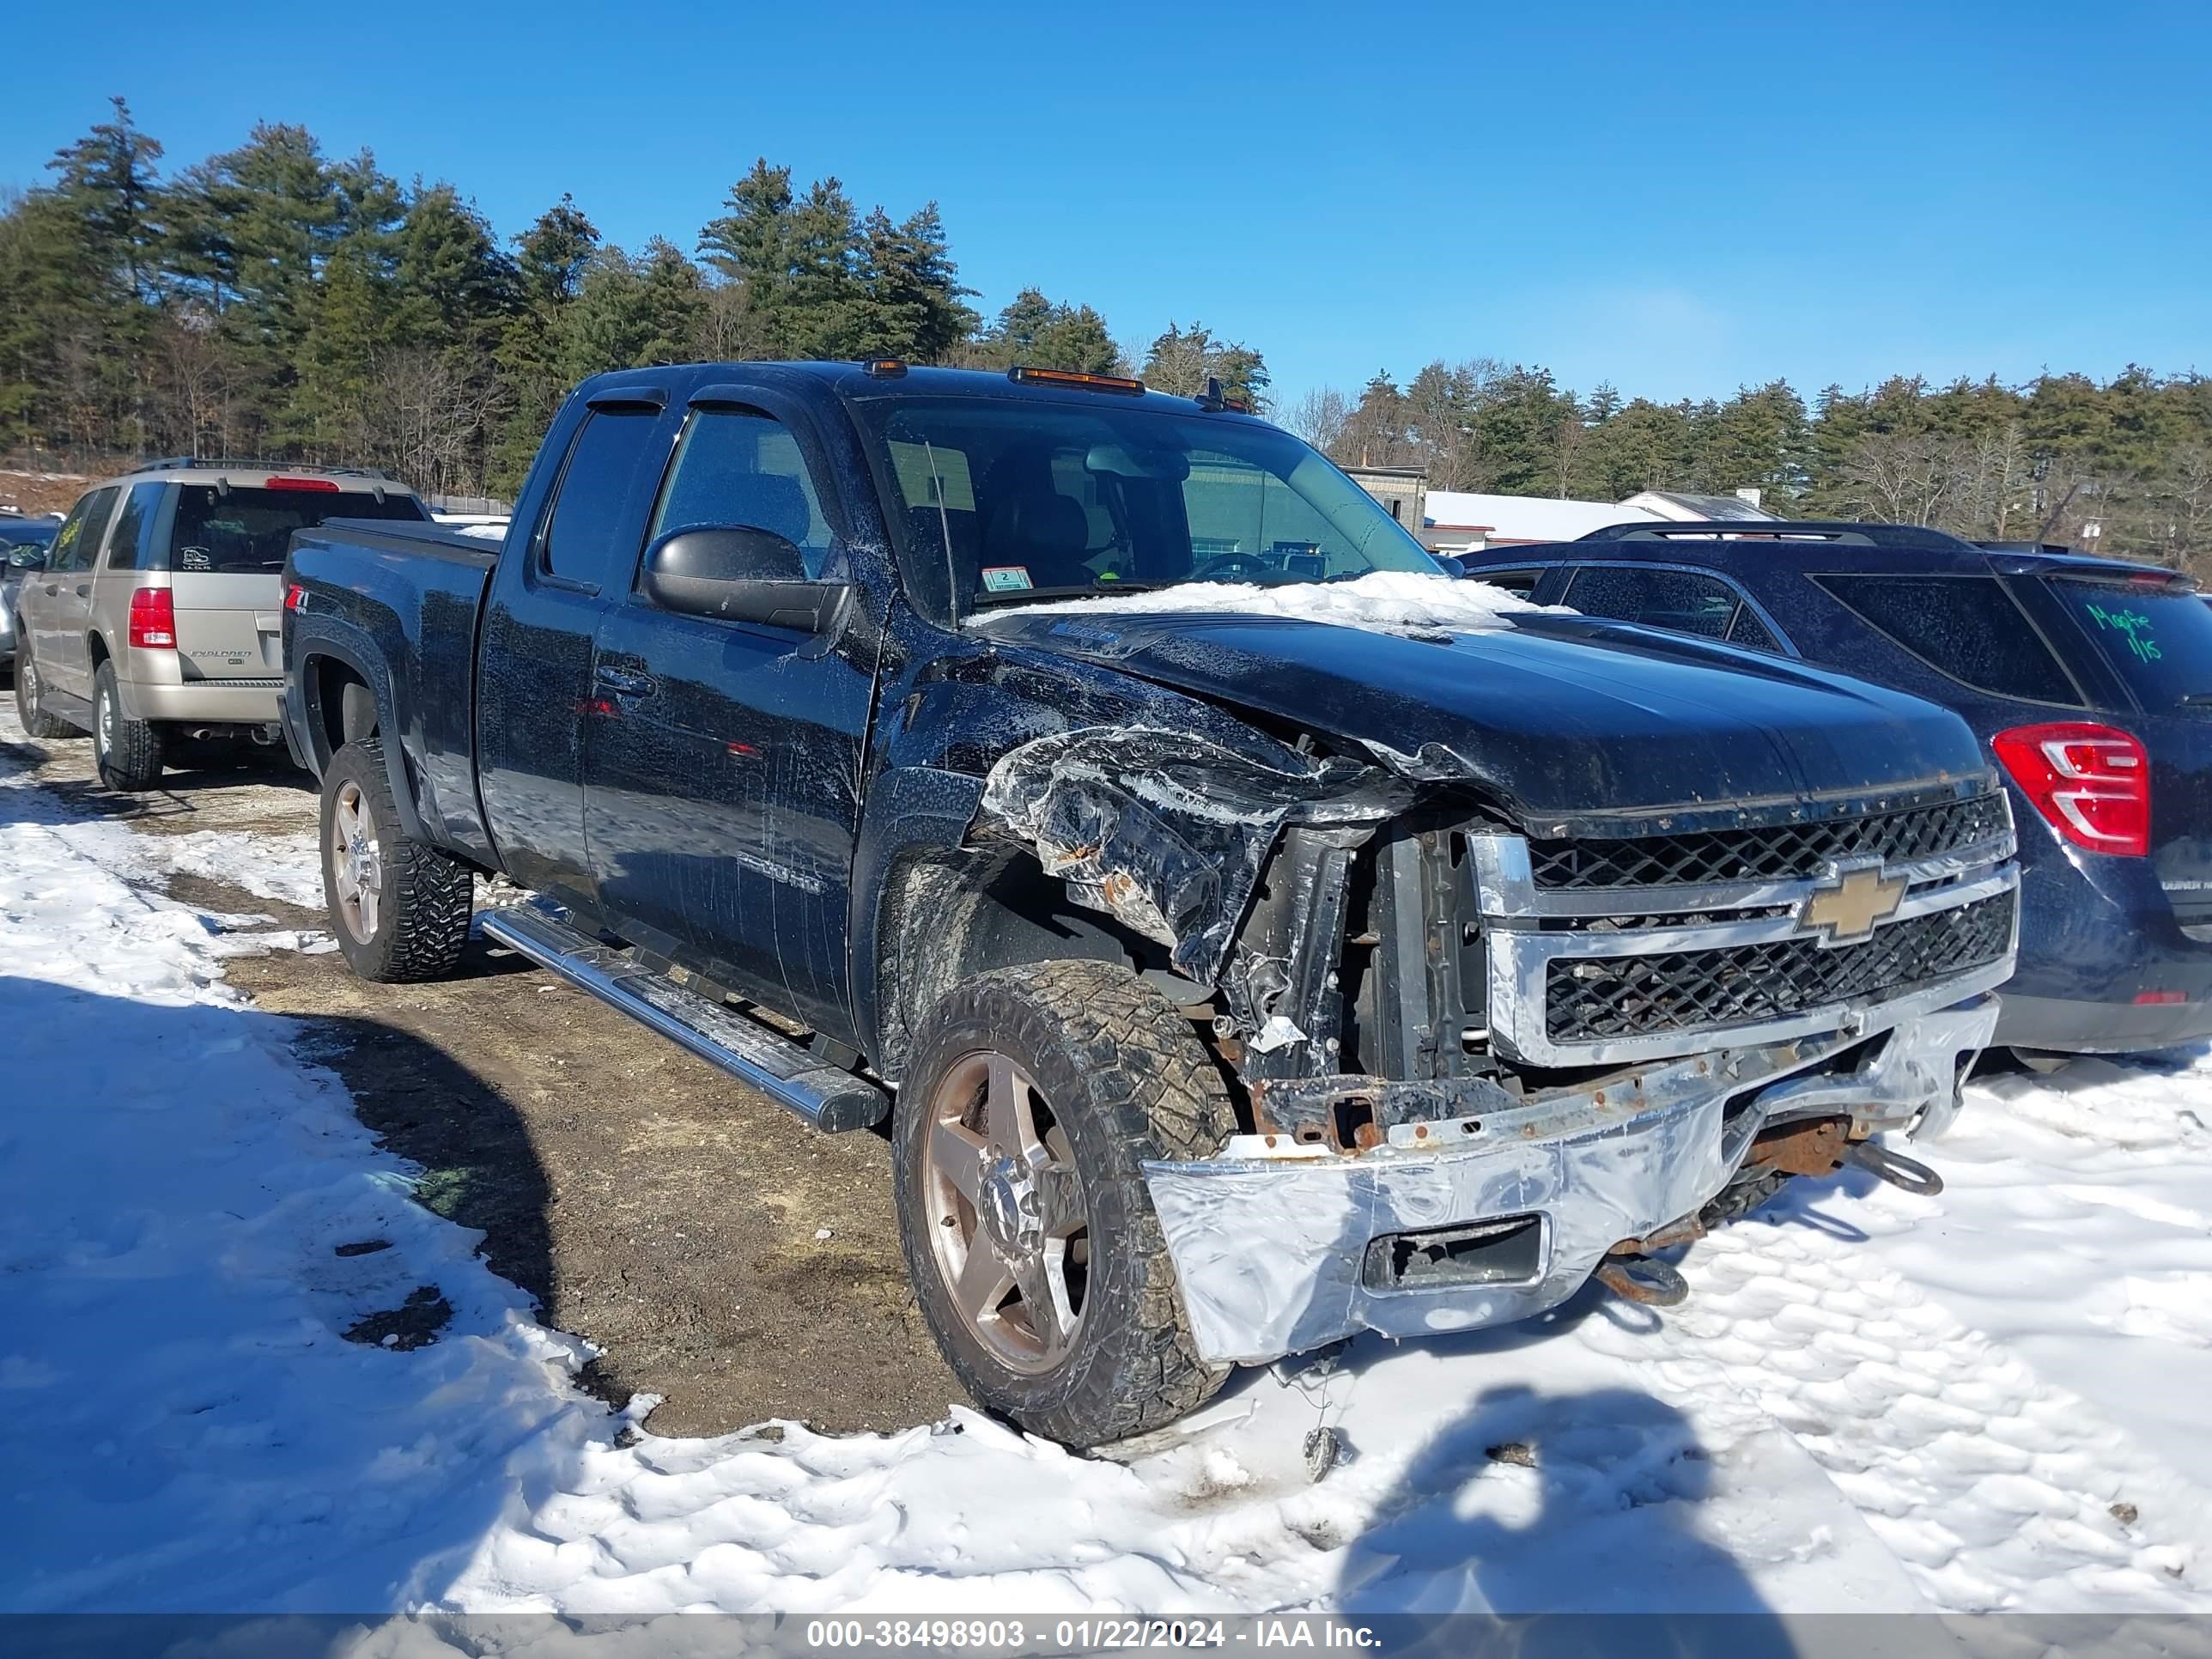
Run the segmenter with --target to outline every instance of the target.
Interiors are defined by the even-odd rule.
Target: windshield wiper
[[[970,606],[983,606],[1056,599],[1110,597],[1119,593],[1152,592],[1169,584],[1119,580],[1097,585],[1071,585],[983,592],[972,597]]]

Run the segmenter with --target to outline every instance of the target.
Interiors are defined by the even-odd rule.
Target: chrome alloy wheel
[[[376,933],[380,915],[382,867],[376,828],[359,786],[349,781],[341,783],[333,799],[331,830],[326,851],[339,919],[357,944],[368,945]]]
[[[935,1262],[961,1317],[994,1358],[1015,1372],[1034,1375],[1051,1370],[1074,1350],[1086,1306],[1090,1254],[1087,1211],[1067,1139],[1029,1074],[1006,1055],[987,1050],[969,1054],[950,1069],[927,1106],[923,1194],[927,1234]]]

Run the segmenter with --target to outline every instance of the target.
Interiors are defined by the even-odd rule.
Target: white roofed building
[[[1425,495],[1425,521],[1420,539],[1433,550],[1453,551],[1517,544],[1573,540],[1590,532],[1622,522],[1660,520],[1660,514],[1644,507],[1575,500],[1430,489]]]

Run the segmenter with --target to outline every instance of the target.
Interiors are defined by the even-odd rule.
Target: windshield
[[[247,574],[281,571],[293,532],[339,518],[421,520],[428,515],[415,497],[397,490],[386,490],[380,500],[373,491],[236,488],[224,491],[213,485],[180,486],[169,549],[169,568],[175,573]]]
[[[1391,515],[1316,452],[1284,431],[1255,423],[1122,405],[1102,397],[1097,408],[974,398],[897,400],[871,407],[907,514],[912,568],[906,574],[917,604],[941,613],[948,580],[957,589],[961,614],[992,605],[1124,592],[1193,580],[1275,585],[1346,580],[1380,571],[1440,574],[1440,567]]]
[[[2049,584],[2070,617],[2147,712],[2166,712],[2187,706],[2212,707],[2212,609],[2196,591],[2119,582],[2057,578]]]

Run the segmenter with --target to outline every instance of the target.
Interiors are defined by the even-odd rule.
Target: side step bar
[[[886,1117],[890,1102],[884,1091],[823,1060],[733,1008],[674,983],[582,933],[538,906],[525,903],[486,910],[480,918],[485,935],[517,951],[774,1099],[821,1131],[842,1132],[873,1127]]]

